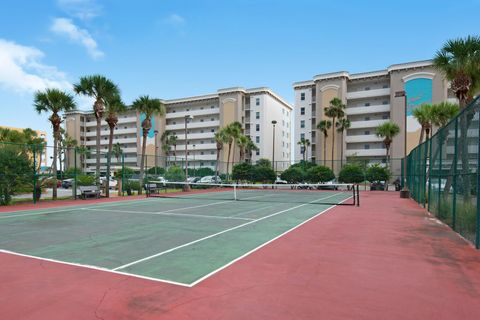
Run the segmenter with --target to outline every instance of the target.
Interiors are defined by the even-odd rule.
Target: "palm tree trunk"
[[[175,143],[174,148],[174,164],[176,167],[176,147],[177,147]]]
[[[326,150],[327,152],[326,147],[326,142],[327,138],[328,137],[324,136],[324,151],[323,149],[324,153],[324,155],[323,159],[324,157],[323,162],[325,167],[326,165],[326,154],[327,154]]]
[[[341,147],[340,145],[341,151],[341,156],[340,161],[341,159],[340,164],[341,164],[340,169],[343,167],[343,144],[344,136],[344,132],[342,129],[341,136]]]
[[[334,170],[334,158],[335,140],[335,117],[333,117],[332,120],[332,153],[331,165],[331,169]]]
[[[61,153],[62,155],[61,143],[62,142],[58,141],[58,148],[59,146],[58,154],[58,158],[59,170],[61,174],[62,172],[62,158]]]
[[[219,171],[218,173],[219,167],[219,162],[221,149],[217,148],[216,165],[215,172],[216,176],[215,177],[215,181],[217,178],[218,175],[219,177]]]
[[[229,171],[230,159],[231,149],[232,143],[229,143],[228,148],[227,163],[227,181],[229,177]]]
[[[139,196],[140,195],[142,194],[142,190],[144,175],[144,162],[146,150],[146,143],[147,135],[149,130],[144,130],[142,145],[142,151],[141,158],[140,171],[140,175],[139,179],[140,187],[138,191]]]
[[[113,145],[114,127],[110,125],[109,143],[108,147],[107,162],[106,184],[106,187],[105,192],[107,199],[109,196],[109,187],[110,173],[111,161],[111,157]]]
[[[387,169],[391,168],[390,167],[390,144],[386,145],[386,151],[387,165]],[[385,184],[385,191],[388,191],[388,182],[390,181],[386,181]]]
[[[97,186],[99,182],[100,172],[100,154],[101,128],[101,118],[99,117],[97,117],[96,132],[96,176]]]
[[[53,200],[56,200],[57,198],[57,166],[56,161],[57,163],[58,143],[58,132],[54,131],[54,150],[52,167],[53,169],[53,185],[52,196]]]
[[[420,137],[419,139],[419,143],[420,145],[423,141],[425,128],[423,127],[425,126],[422,126],[421,131]],[[428,136],[427,137],[428,139]]]

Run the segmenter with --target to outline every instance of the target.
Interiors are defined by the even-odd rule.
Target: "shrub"
[[[257,165],[253,167],[253,171],[252,180],[255,182],[269,183],[273,183],[274,182],[276,178],[276,174],[273,169],[269,166],[259,165]]]
[[[31,173],[33,170],[31,162],[27,154],[23,152],[19,152],[16,148],[3,146],[5,147],[0,148],[0,205],[6,205],[10,203],[12,195],[14,194],[31,182],[33,177]]]
[[[128,178],[127,179],[132,176],[135,172],[132,168],[128,167],[124,167],[124,168],[119,170],[116,172],[115,173],[115,177],[117,180],[121,180],[123,174],[124,178]]]
[[[64,173],[64,177],[66,177],[73,178],[75,175],[76,173],[77,176],[82,174],[82,172],[80,168],[71,167],[71,168],[66,169]]]
[[[172,182],[181,182],[185,181],[185,174],[183,169],[179,167],[174,165],[174,166],[169,167],[165,175],[165,179]]]
[[[307,170],[311,168],[316,166],[315,163],[307,161],[301,160],[301,161],[290,166],[289,168],[299,168],[306,171]]]
[[[248,181],[252,180],[255,175],[255,171],[254,166],[248,163],[241,163],[234,166],[233,165],[232,174],[232,179],[235,180],[239,180]]]
[[[77,176],[77,186],[88,186],[95,185],[95,177],[92,175],[82,175],[84,174]]]
[[[382,181],[388,181],[390,178],[391,174],[389,170],[385,167],[384,167],[379,164],[374,164],[367,168],[366,173],[366,179],[371,182],[374,183],[379,183]]]
[[[263,158],[261,159],[260,159],[256,162],[255,166],[270,167],[272,167],[272,164],[270,160]]]
[[[321,165],[312,167],[306,171],[306,177],[309,182],[314,183],[320,183],[329,181],[335,179],[335,175],[331,169],[325,166],[319,166]]]
[[[194,168],[196,169],[190,168],[188,169],[189,175],[189,176],[202,177],[207,176],[211,176],[215,175],[215,173],[213,169],[207,167],[204,167],[200,168]]]
[[[285,180],[289,183],[298,183],[304,181],[305,177],[305,173],[303,169],[301,167],[294,165],[292,165],[286,170],[281,174],[281,179]]]
[[[365,180],[365,173],[362,167],[356,164],[346,164],[341,170],[338,178],[339,182],[344,183],[359,183]]]
[[[146,172],[147,174],[151,174],[164,175],[165,173],[165,169],[162,167],[153,167],[149,168]]]

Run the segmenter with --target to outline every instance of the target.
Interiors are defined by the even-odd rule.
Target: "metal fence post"
[[[429,143],[429,149],[428,154],[429,152],[428,171],[428,188],[427,193],[428,191],[427,200],[428,198],[427,205],[427,209],[430,213],[431,195],[431,186],[432,168],[433,168],[432,163],[433,162],[432,155],[432,142],[433,138],[431,137],[430,136]]]
[[[124,180],[125,170],[124,156],[123,152],[121,156],[122,158],[122,163],[121,161],[122,166],[121,171],[121,182],[122,180],[121,187],[121,192],[122,196],[124,196],[125,184],[125,178]]]
[[[476,229],[476,239],[475,244],[477,249],[480,249],[480,198],[479,194],[480,188],[480,174],[479,170],[480,164],[480,155],[479,157],[480,149],[480,139],[477,139],[478,144],[477,155],[477,179],[476,198],[477,196],[476,215],[477,219],[476,224],[477,222]],[[480,125],[479,125],[478,133],[480,138]],[[477,110],[478,113],[480,113],[480,110]],[[479,124],[480,124],[480,118],[479,120]]]
[[[37,194],[36,177],[36,165],[37,167],[36,158],[36,149],[35,145],[32,146],[33,160],[33,203],[36,204],[37,200]]]
[[[439,157],[438,177],[438,185],[437,204],[437,210],[436,215],[439,215],[440,213],[440,209],[441,199],[440,201],[441,195],[441,187],[442,167],[442,150],[443,140],[442,135],[443,137],[443,132],[441,128],[439,131]]]
[[[77,200],[77,173],[78,175],[77,168],[77,147],[74,147],[74,178],[73,195],[75,200]]]
[[[458,141],[458,118],[456,118],[455,121],[455,126],[454,145],[453,170],[453,185],[452,183],[453,191],[453,196],[452,217],[452,229],[456,231],[456,215],[457,193],[457,168],[458,154],[457,156],[458,149],[457,145]]]

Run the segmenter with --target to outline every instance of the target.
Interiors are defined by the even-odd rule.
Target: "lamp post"
[[[187,133],[188,121],[193,119],[193,116],[189,115],[186,115],[185,118],[185,182],[188,182],[188,139]],[[188,184],[185,184],[185,191],[189,191],[190,189]]]
[[[272,120],[271,122],[273,126],[273,135],[272,156],[272,167],[275,172],[275,126],[277,122],[276,120]]]
[[[399,91],[395,92],[395,97],[404,97],[404,160],[403,158],[404,163],[403,167],[404,173],[403,189],[400,192],[400,198],[409,198],[410,196],[410,192],[407,186],[406,180],[407,178],[407,96],[406,91]]]
[[[154,131],[155,137],[155,152],[154,157],[155,157],[154,161],[155,169],[155,174],[157,174],[158,160],[158,132],[159,134],[158,130],[156,130]]]
[[[194,175],[196,175],[196,168],[195,153],[195,149],[196,145],[194,143],[193,145],[193,161],[194,171]]]

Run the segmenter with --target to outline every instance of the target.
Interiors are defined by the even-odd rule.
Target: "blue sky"
[[[0,124],[51,131],[45,116],[38,116],[32,108],[33,92],[51,86],[68,89],[80,76],[99,73],[109,77],[120,86],[124,100],[129,103],[142,94],[165,99],[212,93],[218,89],[233,86],[253,87],[268,86],[287,100],[293,102],[292,82],[311,79],[315,74],[343,70],[358,72],[387,68],[390,64],[431,58],[447,39],[480,33],[478,21],[480,0],[444,1],[338,1],[306,0],[284,1],[262,0],[189,0],[126,1],[112,0],[2,0],[0,14]],[[89,100],[76,98],[81,109],[90,108]]]

